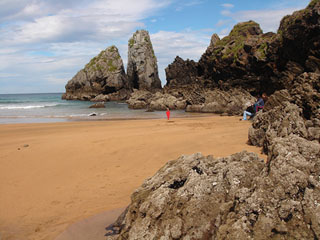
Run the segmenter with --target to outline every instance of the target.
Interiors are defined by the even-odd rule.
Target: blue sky
[[[272,31],[276,32],[282,17],[307,6],[310,0],[160,0],[28,0],[0,0],[0,94],[13,93],[64,92],[64,86],[90,59],[109,46],[114,44],[118,47],[125,65],[127,61],[127,41],[137,29],[145,29],[149,31],[155,52],[158,60],[159,73],[163,86],[165,82],[165,67],[172,62],[177,55],[185,59],[189,58],[197,61],[208,45],[212,34],[216,33],[221,37],[226,36],[237,22],[253,20],[259,23],[264,32]]]

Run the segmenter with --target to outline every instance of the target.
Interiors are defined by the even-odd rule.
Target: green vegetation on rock
[[[133,38],[130,38],[128,42],[129,44],[130,49],[132,46],[133,48],[133,46],[135,42]]]
[[[238,60],[239,56],[239,52],[243,49],[244,45],[244,43],[249,32],[249,29],[260,29],[260,25],[253,21],[249,21],[247,22],[240,23],[236,25],[235,25],[230,34],[217,42],[213,52],[212,60],[216,59],[217,55],[218,55],[225,49],[226,49],[222,57],[222,59],[226,59],[231,56],[233,57],[234,61]],[[230,45],[232,46],[227,46]]]
[[[263,42],[257,50],[259,54],[259,56],[258,54],[260,60],[263,59],[267,58],[266,57],[266,51],[268,46],[267,42]]]
[[[108,70],[109,72],[113,72],[117,70],[117,67],[113,65],[113,62],[111,58],[110,61],[109,59],[107,64],[108,66]]]
[[[308,8],[314,8],[315,6],[320,0],[312,0],[307,7]]]
[[[113,44],[108,50],[111,52],[113,52],[117,51],[117,49]]]

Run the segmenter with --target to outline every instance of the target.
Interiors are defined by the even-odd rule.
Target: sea
[[[62,93],[35,93],[33,94],[0,94],[0,124],[25,123],[35,123],[58,122],[74,121],[93,120],[123,119],[160,118],[166,118],[166,114],[162,111],[146,112],[144,109],[136,110],[129,109],[127,104],[123,102],[106,102],[106,108],[88,108],[94,103],[87,101],[65,100],[61,100]],[[171,117],[184,117],[191,116],[194,114],[179,110],[171,112]]]

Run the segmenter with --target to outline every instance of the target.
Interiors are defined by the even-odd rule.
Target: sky
[[[154,50],[158,60],[159,75],[163,86],[166,82],[164,69],[178,56],[198,61],[209,45],[212,34],[216,33],[221,37],[228,35],[235,23],[251,20],[258,22],[264,32],[276,32],[282,17],[307,6],[310,0],[165,0],[0,0],[0,94],[17,93],[33,93],[64,92],[66,83],[95,56],[111,45],[117,46],[126,68],[128,46],[128,40],[137,29],[144,29],[149,31]]]

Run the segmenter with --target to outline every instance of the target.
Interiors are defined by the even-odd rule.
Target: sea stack
[[[137,30],[133,35],[128,42],[128,57],[127,74],[129,82],[133,88],[143,90],[149,90],[149,91],[161,88],[161,82],[158,75],[158,70],[157,61],[152,45],[148,31],[144,30]]]
[[[129,84],[124,69],[123,62],[118,51],[117,47],[111,46],[105,50],[101,51],[99,55],[95,57],[81,70],[67,83],[66,87],[66,92],[63,96],[64,99],[73,100],[90,100],[94,99],[97,95],[103,95],[114,94],[122,90],[129,89]]]

